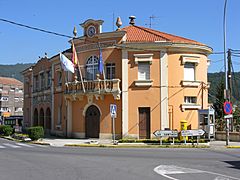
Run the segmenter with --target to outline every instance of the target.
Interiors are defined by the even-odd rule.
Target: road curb
[[[66,144],[63,146],[76,147],[88,147],[109,148],[209,148],[209,146],[205,145],[152,145],[142,144],[144,145],[136,144],[120,144],[116,145],[110,144]]]

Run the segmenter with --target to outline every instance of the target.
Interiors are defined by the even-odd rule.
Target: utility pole
[[[228,60],[228,73],[227,71],[228,77],[228,101],[231,102],[232,100],[232,67],[231,52],[232,54],[231,49],[228,49],[227,55],[229,56],[227,56]],[[232,131],[233,129],[233,118],[229,118],[229,131]]]
[[[227,75],[228,89],[227,98],[229,102],[232,100],[232,76],[231,67],[232,63],[231,58],[231,49],[228,49],[227,54],[227,61],[228,59],[227,63],[228,67]]]

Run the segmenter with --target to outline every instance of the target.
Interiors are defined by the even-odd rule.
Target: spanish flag
[[[76,50],[73,42],[72,43],[72,61],[75,66],[78,64],[78,59]]]

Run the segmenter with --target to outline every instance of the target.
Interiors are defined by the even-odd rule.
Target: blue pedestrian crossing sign
[[[112,118],[116,118],[117,114],[117,108],[116,104],[110,104],[110,113]]]

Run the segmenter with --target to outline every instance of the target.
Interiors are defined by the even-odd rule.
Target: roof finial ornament
[[[136,17],[134,16],[130,16],[129,18],[130,20],[129,24],[134,25],[135,25],[135,23],[134,19],[136,19]]]
[[[122,27],[122,22],[120,17],[117,17],[116,26],[118,27],[117,30],[117,31],[120,30],[121,25]]]
[[[74,26],[73,33],[74,37],[78,36],[77,35],[77,31],[76,26]]]

